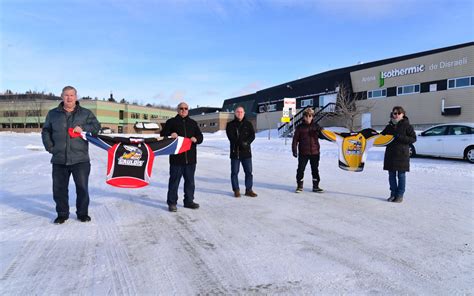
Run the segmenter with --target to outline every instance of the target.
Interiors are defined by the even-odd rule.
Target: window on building
[[[25,113],[27,117],[32,117],[41,116],[41,114],[40,110],[26,110]]]
[[[376,90],[372,90],[367,92],[367,97],[368,99],[372,99],[382,97],[386,97],[387,95],[387,90],[385,89],[378,89]]]
[[[123,133],[123,126],[118,126],[118,133]]]
[[[4,117],[18,117],[18,112],[16,111],[4,111],[3,114]]]
[[[119,110],[119,120],[123,120],[124,118],[124,110]]]
[[[151,117],[151,119],[158,119],[159,116],[155,114],[152,114]]]
[[[209,125],[209,126],[214,127],[216,126],[216,122],[211,122]]]
[[[301,108],[303,108],[309,106],[313,106],[313,99],[304,99],[306,100],[301,100]]]
[[[420,85],[418,84],[414,85],[409,85],[397,87],[397,95],[405,95],[415,93],[419,93],[420,91]]]
[[[148,114],[143,114],[143,118],[144,120],[148,120]]]
[[[437,84],[436,83],[434,84],[430,84],[429,87],[429,91],[432,92],[437,91]]]
[[[460,77],[462,78],[449,79],[448,82],[448,89],[459,88],[473,86],[474,84],[474,77]]]
[[[140,118],[140,114],[138,113],[131,113],[131,118],[134,119],[139,119]]]

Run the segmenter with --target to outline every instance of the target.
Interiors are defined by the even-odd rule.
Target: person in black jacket
[[[167,201],[169,212],[177,212],[178,190],[181,177],[184,177],[184,208],[198,209],[200,205],[194,202],[194,197],[195,185],[194,178],[197,160],[196,154],[197,154],[196,148],[197,144],[203,143],[203,136],[198,126],[197,122],[192,119],[188,116],[189,108],[185,102],[181,102],[177,108],[178,114],[173,118],[167,120],[160,136],[166,137],[169,136],[173,138],[180,136],[190,138],[192,142],[190,151],[175,155],[170,155],[170,175],[168,187]]]
[[[391,119],[389,123],[382,132],[383,135],[387,134],[394,136],[394,140],[386,147],[384,158],[384,165],[383,169],[388,171],[389,174],[390,196],[386,201],[399,203],[403,201],[403,196],[405,191],[406,181],[406,174],[409,170],[409,145],[416,142],[416,134],[407,117],[404,109],[400,106],[396,106],[392,108]]]
[[[256,197],[257,195],[253,190],[252,160],[251,145],[255,138],[255,133],[252,123],[245,118],[245,111],[243,107],[239,106],[234,111],[235,119],[227,123],[226,129],[226,133],[230,143],[231,175],[231,182],[234,195],[237,198],[241,196],[239,187],[238,176],[240,165],[241,163],[244,170],[245,176],[245,185],[246,187],[245,196]]]
[[[63,224],[69,217],[68,186],[71,173],[76,186],[76,210],[77,218],[82,222],[87,222],[91,220],[88,214],[89,199],[88,186],[88,182],[90,171],[90,161],[88,151],[88,142],[78,138],[70,138],[68,134],[68,129],[73,128],[74,132],[84,132],[98,133],[100,129],[100,124],[94,115],[91,111],[80,106],[79,102],[77,102],[77,92],[75,88],[71,86],[67,86],[63,88],[61,96],[63,100],[58,107],[49,111],[46,117],[42,130],[42,139],[45,149],[52,154],[51,164],[52,162],[53,197],[56,204],[57,217],[54,221],[55,224]]]

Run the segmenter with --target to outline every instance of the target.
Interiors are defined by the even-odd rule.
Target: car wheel
[[[411,143],[409,146],[409,155],[410,157],[414,157],[416,156],[416,152],[415,148]]]
[[[474,146],[470,146],[466,148],[464,155],[465,155],[465,159],[467,159],[470,163],[474,163]]]

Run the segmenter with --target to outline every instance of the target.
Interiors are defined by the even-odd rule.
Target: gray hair
[[[185,102],[180,102],[177,106],[178,111],[180,107],[182,104],[186,104],[184,105],[188,106],[189,109],[189,105]]]
[[[75,88],[72,86],[65,86],[62,90],[61,96],[63,95],[65,91],[71,90],[75,90],[74,91],[77,96],[77,92],[76,88]]]

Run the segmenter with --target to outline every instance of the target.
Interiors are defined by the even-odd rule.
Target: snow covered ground
[[[196,175],[196,201],[202,205],[200,210],[184,209],[180,203],[177,214],[167,212],[166,198],[168,174],[168,157],[156,158],[151,185],[141,189],[118,189],[105,184],[106,152],[91,145],[92,169],[90,183],[92,223],[81,223],[74,218],[75,207],[71,208],[71,218],[63,225],[51,224],[56,215],[52,198],[50,156],[42,147],[40,135],[0,133],[0,142],[3,156],[0,160],[0,172],[3,185],[0,190],[0,295],[62,295],[69,294],[92,295],[184,295],[207,294],[254,295],[263,294],[305,295],[324,294],[411,294],[440,295],[474,293],[473,226],[473,166],[467,162],[455,160],[420,158],[412,159],[404,203],[398,204],[388,203],[388,176],[382,169],[384,148],[373,148],[369,153],[365,169],[359,174],[338,169],[336,145],[323,141],[320,171],[325,194],[309,192],[311,178],[308,167],[305,176],[305,193],[294,194],[296,161],[282,139],[274,137],[269,141],[262,132],[253,145],[254,190],[260,195],[256,198],[233,198],[230,183],[230,165],[227,140],[223,133],[205,134],[204,143],[198,147],[198,163]],[[70,204],[75,205],[75,189],[71,179],[70,190]]]

